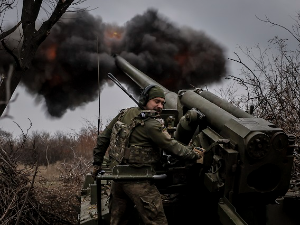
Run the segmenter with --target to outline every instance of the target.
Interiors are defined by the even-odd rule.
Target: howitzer
[[[133,66],[120,56],[116,55],[115,60],[116,66],[120,69],[140,87],[144,88],[152,83],[160,87],[165,91],[166,101],[162,116],[172,137],[185,144],[205,148],[205,152],[203,164],[190,166],[169,156],[165,157],[166,161],[159,172],[169,177],[163,182],[157,184],[159,190],[171,198],[167,198],[165,210],[170,224],[180,224],[189,220],[188,224],[200,224],[199,216],[205,221],[210,220],[209,224],[278,224],[270,214],[269,206],[277,201],[279,197],[284,197],[289,188],[293,161],[293,153],[295,146],[295,139],[293,135],[286,134],[282,129],[261,118],[256,118],[210,92],[196,88],[192,90],[180,90],[177,94],[164,87]]]

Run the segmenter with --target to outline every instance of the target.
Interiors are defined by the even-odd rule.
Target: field
[[[90,123],[80,131],[81,132],[69,134],[58,133],[53,135],[43,132],[35,133],[28,135],[24,133],[19,138],[14,138],[9,134],[5,132],[0,133],[0,199],[1,203],[0,208],[0,224],[6,225],[15,224],[78,224],[78,215],[80,211],[80,192],[85,175],[92,170],[92,151],[95,144],[97,131]]]

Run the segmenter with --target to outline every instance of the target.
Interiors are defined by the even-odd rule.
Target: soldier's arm
[[[156,145],[164,150],[177,156],[183,159],[192,160],[198,159],[198,155],[193,151],[192,152],[192,147],[188,147],[180,143],[174,139],[165,131],[164,130],[161,124],[161,123],[154,119],[150,119],[146,124],[147,132],[148,136]]]
[[[102,165],[104,156],[108,147],[110,143],[110,139],[112,131],[112,129],[115,123],[117,122],[119,115],[117,115],[109,124],[104,130],[104,131],[99,134],[97,138],[97,143],[94,149],[93,150],[93,154],[94,160],[93,165],[101,166]]]

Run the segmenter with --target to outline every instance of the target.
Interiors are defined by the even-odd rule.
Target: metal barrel
[[[177,96],[179,96],[175,93],[170,91],[142,72],[133,66],[123,58],[119,55],[115,55],[115,62],[116,66],[120,69],[138,85],[139,87],[144,88],[151,84],[158,86],[163,89],[164,93],[165,93],[166,101],[165,108],[170,109],[177,109]]]
[[[236,120],[237,118],[228,112],[221,108],[215,104],[209,101],[193,91],[189,90],[187,91],[181,95],[180,100],[181,104],[187,107],[188,108],[196,108],[198,109],[205,115],[208,122],[213,128],[218,130],[218,132],[222,130],[224,126],[229,120],[234,119]]]
[[[253,118],[253,116],[249,114],[237,107],[223,99],[208,91],[202,91],[199,95],[223,109],[233,115],[238,118]]]
[[[238,119],[231,114],[220,107],[201,96],[193,91],[189,90],[180,95],[180,103],[190,109],[195,108],[199,109],[203,113],[205,114],[210,124],[216,129],[220,131],[223,129],[224,124],[231,119]],[[144,88],[149,85],[153,84],[160,87],[164,90],[166,98],[166,103],[165,108],[170,109],[177,109],[177,103],[178,95],[175,93],[170,91],[148,76],[133,66],[123,58],[117,55],[116,54],[115,59],[116,66],[120,69],[138,85],[139,87]]]

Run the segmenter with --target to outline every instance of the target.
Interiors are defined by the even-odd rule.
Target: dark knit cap
[[[156,86],[154,87],[153,87],[149,90],[148,97],[149,95],[148,100],[148,101],[154,98],[161,97],[159,98],[164,98],[165,100],[165,95],[163,90],[160,87]]]

